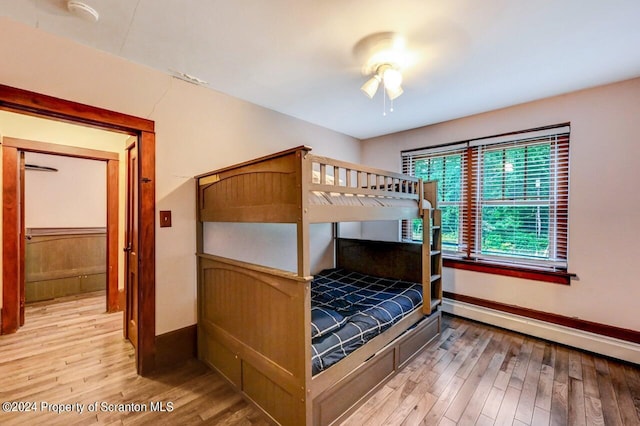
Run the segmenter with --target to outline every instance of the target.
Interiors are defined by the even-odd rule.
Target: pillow
[[[347,319],[337,312],[328,308],[314,306],[311,310],[311,317],[312,321],[311,325],[312,339],[325,335],[341,327],[347,320]]]

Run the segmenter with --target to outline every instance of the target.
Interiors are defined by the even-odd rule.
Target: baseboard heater
[[[444,298],[442,305],[443,312],[489,324],[514,331],[548,340],[637,364],[640,364],[640,345],[622,340],[589,332],[547,322],[455,300]]]

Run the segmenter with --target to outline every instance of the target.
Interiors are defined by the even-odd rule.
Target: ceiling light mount
[[[406,39],[397,33],[391,32],[378,32],[365,37],[358,42],[354,48],[354,53],[357,59],[362,65],[362,75],[372,75],[382,63],[392,64],[401,69],[409,65],[410,58],[406,49]]]
[[[391,100],[390,112],[393,112],[393,101],[403,93],[402,85],[402,70],[410,65],[411,57],[406,50],[406,43],[404,38],[396,33],[390,32],[382,32],[370,35],[364,38],[357,43],[354,50],[357,59],[362,63],[362,75],[371,77],[363,85],[361,89],[369,98],[373,99],[381,83],[383,87],[383,100],[384,106],[383,115],[386,115],[386,96]]]

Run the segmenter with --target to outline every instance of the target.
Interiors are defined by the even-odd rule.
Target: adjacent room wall
[[[362,161],[373,166],[393,170],[401,170],[400,150],[469,139],[566,122],[571,122],[570,161],[569,247],[569,271],[578,274],[569,286],[445,268],[443,286],[446,291],[634,330],[640,330],[638,271],[637,266],[640,253],[637,236],[640,228],[640,199],[635,188],[640,179],[640,78],[581,91],[413,130],[363,141],[362,146]],[[397,227],[391,226],[387,233],[397,237]],[[370,235],[367,227],[363,227],[364,234]]]
[[[27,164],[57,168],[57,172],[25,170],[25,228],[106,228],[106,162],[100,161],[27,152],[24,157]]]
[[[0,17],[0,57],[5,59],[0,70],[0,83],[153,120],[156,126],[156,210],[172,210],[172,228],[156,228],[156,334],[161,334],[196,323],[195,202],[195,184],[192,176],[218,168],[299,145],[310,145],[314,153],[356,162],[360,161],[360,141],[320,127],[231,97],[219,92],[180,81],[162,73]],[[270,255],[283,256],[281,252],[271,249]]]

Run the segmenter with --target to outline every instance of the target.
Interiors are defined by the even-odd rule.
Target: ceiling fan
[[[393,112],[393,101],[404,93],[402,86],[403,78],[402,71],[414,61],[414,55],[407,49],[405,37],[393,32],[378,32],[365,37],[356,44],[354,51],[357,59],[362,63],[362,75],[369,77],[367,81],[361,86],[361,90],[371,99],[375,96],[382,85],[384,110],[382,115],[386,115],[386,97],[391,101],[390,112]]]

